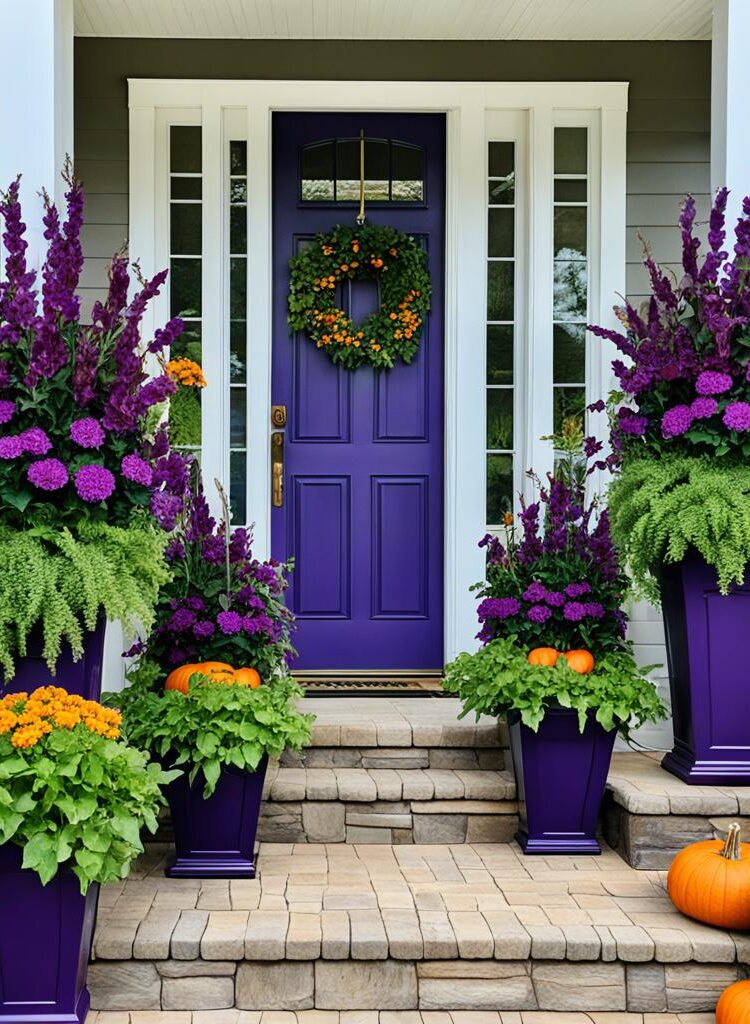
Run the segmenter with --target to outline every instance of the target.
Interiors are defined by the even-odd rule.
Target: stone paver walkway
[[[182,1011],[91,1012],[85,1024],[714,1024],[714,1014],[630,1013],[623,1012],[581,1013],[556,1013],[548,1011],[344,1011],[315,1010],[299,1011],[262,1011],[213,1010],[196,1012]]]

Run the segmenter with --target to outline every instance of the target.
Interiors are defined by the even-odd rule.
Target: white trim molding
[[[747,97],[750,90],[750,63],[747,58],[746,42],[750,28],[750,3],[746,0],[715,0],[713,18],[711,102],[711,187],[713,191],[726,184],[731,189],[727,207],[727,224],[732,228],[741,212],[742,199],[750,193],[750,119],[747,106]]]
[[[611,302],[625,289],[625,133],[628,83],[521,83],[347,82],[344,90],[340,82],[147,80],[129,79],[130,132],[130,205],[132,249],[150,270],[166,264],[165,221],[166,117],[204,125],[203,296],[215,292],[205,316],[221,316],[223,287],[221,254],[223,183],[221,126],[244,110],[248,148],[248,375],[248,519],[254,522],[257,554],[270,551],[270,469],[269,460],[272,311],[271,238],[271,130],[274,111],[348,111],[445,112],[447,121],[446,271],[445,290],[445,660],[475,644],[476,618],[468,587],[484,575],[484,559],[476,541],[485,531],[487,163],[487,146],[496,123],[524,124],[525,205],[519,276],[526,367],[516,408],[524,421],[516,436],[516,454],[542,472],[552,464],[550,445],[537,439],[551,427],[552,366],[553,142],[555,124],[580,124],[589,127],[591,209],[589,235],[593,266],[588,313],[599,323],[612,324]],[[204,411],[204,444],[209,434],[218,450],[208,456],[210,466],[225,466],[227,410],[226,400],[217,398],[208,416]],[[587,395],[600,395],[609,385],[608,358],[601,348],[588,359]],[[226,352],[225,332],[220,327],[213,336],[219,352]],[[155,315],[161,319],[167,309],[156,307]]]

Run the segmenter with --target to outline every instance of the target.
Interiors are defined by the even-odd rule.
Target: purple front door
[[[334,114],[294,113],[274,116],[273,162],[274,316],[272,403],[286,407],[283,504],[272,511],[273,557],[296,559],[288,601],[298,620],[296,669],[367,670],[439,670],[443,663],[443,276],[444,251],[445,129],[444,115]],[[364,367],[352,372],[337,367],[303,335],[291,337],[287,324],[288,259],[318,232],[326,232],[339,223],[354,224],[358,208],[360,130],[366,138],[365,172],[369,190],[381,197],[367,203],[367,222],[391,225],[418,238],[427,252],[434,295],[417,356],[409,367],[400,362],[389,372]],[[358,321],[373,311],[378,298],[369,282],[354,282],[339,299]]]

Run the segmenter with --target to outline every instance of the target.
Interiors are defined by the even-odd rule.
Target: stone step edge
[[[507,728],[504,722],[478,723],[466,721],[456,721],[449,724],[394,722],[376,722],[365,720],[361,722],[344,723],[314,722],[310,746],[327,748],[354,747],[374,749],[385,747],[398,748],[504,748],[508,747]],[[306,710],[303,703],[300,710]]]
[[[416,801],[424,802],[437,801],[473,801],[516,802],[515,780],[509,770],[400,769],[350,768],[295,768],[269,765],[263,797],[266,801],[275,803],[315,801],[319,802],[334,801],[357,803]],[[431,813],[423,809],[420,813]]]
[[[224,1010],[170,1011],[90,1011],[85,1024],[280,1024],[280,1020],[285,1024],[613,1024],[611,1014],[606,1011],[589,1013],[541,1011],[457,1011],[453,1014],[449,1011],[436,1015],[434,1011],[385,1011],[352,1011],[320,1010],[282,1011],[283,1016],[279,1018],[279,1011],[247,1011],[233,1008]],[[648,1013],[647,1020],[641,1012],[622,1012],[617,1015],[617,1024],[715,1024],[714,1013]]]
[[[747,975],[743,965],[736,963],[629,963],[619,960],[580,963],[520,960],[500,962],[475,961],[317,960],[310,962],[243,962],[226,965],[233,973],[179,973],[169,966],[152,962],[95,961],[89,968],[89,985],[94,1010],[218,1010],[233,1007],[250,1010],[408,1010],[569,1011],[711,1012],[723,988]]]

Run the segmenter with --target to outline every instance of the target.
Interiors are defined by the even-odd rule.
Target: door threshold
[[[392,673],[380,674],[300,672],[292,674],[307,693],[316,696],[360,696],[439,697],[448,696],[442,688],[441,676],[436,674]]]

